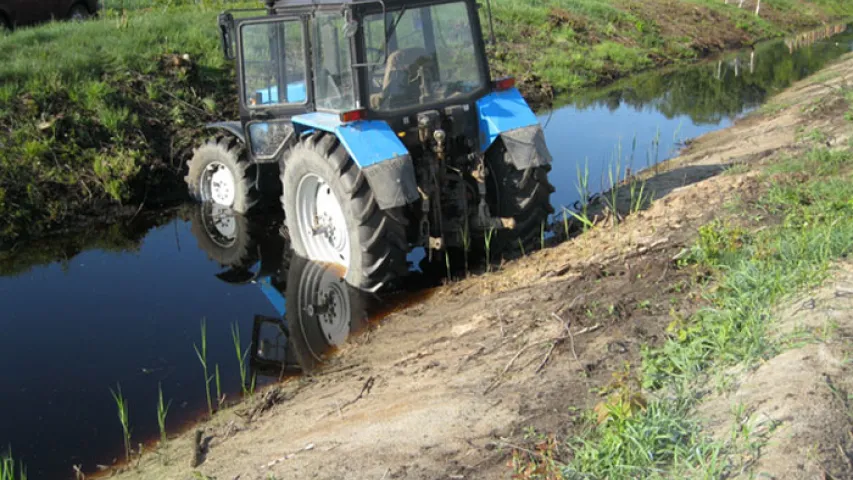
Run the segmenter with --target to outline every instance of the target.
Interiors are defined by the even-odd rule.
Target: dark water
[[[110,390],[119,384],[127,400],[134,443],[157,438],[156,403],[158,384],[172,404],[167,425],[174,431],[205,413],[204,377],[192,345],[200,345],[200,322],[206,322],[209,366],[219,365],[223,393],[232,400],[240,395],[241,381],[231,328],[239,330],[242,348],[250,352],[251,370],[262,385],[303,369],[315,369],[325,349],[344,340],[349,332],[360,329],[374,310],[392,308],[395,301],[359,294],[342,283],[334,270],[289,257],[286,240],[279,233],[280,219],[265,218],[255,223],[192,206],[175,216],[136,220],[134,225],[118,225],[0,254],[0,363],[4,377],[0,389],[0,452],[7,447],[29,466],[30,478],[69,478],[74,464],[89,471],[122,456],[121,432]],[[588,166],[589,193],[608,187],[608,171],[638,170],[669,157],[683,141],[731,124],[738,116],[757,107],[769,96],[853,49],[853,32],[847,29],[828,40],[813,41],[832,30],[792,43],[774,42],[709,63],[635,77],[603,89],[585,92],[563,100],[565,106],[541,116],[555,161],[551,179],[558,189],[552,200],[556,206],[569,205],[579,199],[577,172]]]
[[[611,177],[621,177],[614,172],[637,171],[671,157],[685,141],[709,132],[730,126],[738,117],[762,105],[768,97],[821,69],[829,62],[853,50],[853,27],[842,25],[830,27],[789,39],[770,42],[712,61],[662,72],[658,71],[632,77],[605,88],[586,91],[561,100],[563,107],[541,115],[549,146],[556,159],[551,179],[558,189],[552,200],[555,206],[568,206],[579,200],[578,171],[583,175],[588,164],[588,183],[592,193],[609,189]]]

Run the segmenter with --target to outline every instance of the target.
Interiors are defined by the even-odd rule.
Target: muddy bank
[[[767,107],[730,128],[695,140],[684,155],[643,176],[655,200],[639,211],[633,211],[629,188],[618,191],[618,212],[599,211],[596,227],[568,241],[502,266],[499,271],[460,281],[438,290],[429,300],[389,316],[339,352],[323,372],[279,385],[260,411],[251,403],[233,408],[200,425],[207,442],[199,473],[216,478],[483,478],[507,478],[547,454],[559,466],[572,461],[573,450],[551,444],[584,434],[590,427],[588,411],[629,382],[630,370],[640,365],[643,352],[673,338],[673,319],[686,319],[707,304],[708,271],[679,262],[697,241],[700,226],[735,215],[727,206],[734,198],[756,208],[776,181],[797,181],[797,173],[790,171],[770,182],[762,172],[783,160],[817,148],[845,146],[850,138],[848,78],[853,78],[853,59],[848,58],[774,98]],[[819,345],[781,356],[771,353],[772,364],[732,373],[719,392],[723,403],[756,404],[745,412],[763,412],[797,432],[795,444],[768,442],[744,456],[743,474],[771,471],[785,479],[789,471],[823,472],[842,479],[849,471],[844,459],[848,446],[841,427],[814,434],[819,427],[849,420],[839,414],[844,396],[830,395],[817,384],[799,391],[819,393],[788,397],[815,403],[813,414],[784,415],[791,405],[760,407],[760,398],[749,399],[748,391],[761,391],[766,369],[808,365],[827,376],[828,391],[843,391],[846,366],[837,365],[841,354],[824,355]],[[192,434],[170,440],[118,478],[180,479],[191,476]],[[778,225],[779,218],[747,210],[748,216],[737,217],[746,230]],[[802,465],[775,462],[776,455],[795,456]],[[847,348],[844,335],[820,337]],[[725,431],[733,424],[728,420],[722,428],[706,427],[706,432]],[[707,407],[709,419],[725,407]],[[845,289],[834,285],[832,295]]]

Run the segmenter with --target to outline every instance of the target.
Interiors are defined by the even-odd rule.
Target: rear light
[[[367,119],[367,111],[363,109],[359,109],[361,110],[356,110],[344,112],[340,114],[340,121],[343,123],[351,123]]]
[[[499,92],[508,90],[514,88],[516,84],[516,81],[514,77],[507,77],[500,79],[493,82],[493,89]]]

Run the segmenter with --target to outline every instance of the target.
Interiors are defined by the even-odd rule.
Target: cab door
[[[313,111],[313,91],[310,73],[310,60],[308,54],[308,17],[269,17],[241,20],[236,24],[238,77],[240,96],[240,114],[246,137],[253,159],[257,162],[268,162],[275,161],[285,145],[292,140],[294,134],[290,118],[295,115]]]

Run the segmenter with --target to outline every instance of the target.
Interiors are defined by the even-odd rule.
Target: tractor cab
[[[470,0],[443,2],[364,1],[338,2],[287,0],[269,4],[265,16],[235,19],[233,13],[224,13],[220,20],[226,55],[237,60],[241,123],[253,155],[259,160],[273,160],[291,133],[291,117],[317,112],[313,119],[326,122],[382,119],[401,132],[416,126],[412,115],[453,105],[467,105],[469,112],[476,99],[489,93],[491,88],[476,3]]]
[[[422,246],[431,257],[446,258],[447,249],[486,250],[496,255],[534,247],[552,209],[548,198],[553,190],[547,178],[551,160],[539,122],[511,79],[491,80],[476,0],[269,0],[262,12],[233,10],[219,15],[223,51],[236,65],[240,121],[210,124],[220,133],[195,150],[186,179],[191,195],[201,201],[213,201],[243,214],[268,199],[280,200],[294,251],[307,259],[342,266],[350,284],[373,291],[408,273],[407,252]],[[264,181],[274,177],[277,189],[265,189]]]

